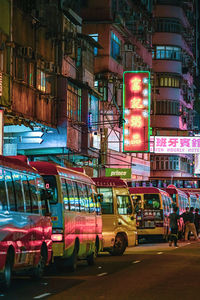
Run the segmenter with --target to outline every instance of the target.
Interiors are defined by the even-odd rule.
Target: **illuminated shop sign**
[[[149,152],[150,136],[149,132],[150,126],[150,74],[147,70],[146,72],[140,71],[129,71],[123,73],[123,117],[124,121],[123,128],[123,152]]]
[[[169,136],[155,136],[153,151],[153,152],[158,153],[177,153],[192,154],[196,154],[200,153],[200,136],[193,137]]]

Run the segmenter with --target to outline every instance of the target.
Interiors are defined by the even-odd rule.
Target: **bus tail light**
[[[51,238],[53,242],[59,242],[63,241],[63,229],[53,229],[52,232]]]

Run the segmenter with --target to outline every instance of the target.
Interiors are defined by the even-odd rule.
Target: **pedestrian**
[[[197,237],[199,233],[200,221],[199,209],[197,207],[195,210],[194,218],[194,222],[197,234]]]
[[[173,241],[174,242],[174,246],[177,247],[178,247],[177,243],[178,239],[178,221],[180,217],[177,212],[178,211],[178,207],[174,207],[173,210],[173,212],[169,215],[170,225],[170,231],[169,242],[169,246],[172,246]]]
[[[189,223],[189,207],[186,207],[185,210],[185,212],[180,215],[180,218],[184,219],[183,220],[183,222],[181,226],[182,228],[182,234],[184,239],[185,236],[186,224]],[[188,235],[188,239],[189,239],[190,233],[189,231]]]
[[[186,242],[188,239],[188,233],[191,232],[193,233],[195,241],[196,240],[198,239],[196,230],[194,222],[194,209],[192,206],[189,211],[188,218],[189,221],[186,223],[185,238]]]

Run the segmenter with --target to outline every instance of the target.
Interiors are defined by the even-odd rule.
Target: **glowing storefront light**
[[[123,117],[124,121],[123,128],[123,139],[124,137],[123,146],[123,152],[149,152],[150,136],[149,127],[150,129],[150,74],[147,70],[146,72],[140,71],[130,71],[124,72],[123,79],[124,86],[123,93]]]
[[[194,136],[196,137],[192,137],[170,136],[155,136],[154,139],[154,146],[151,151],[155,152],[156,153],[179,153],[192,154],[196,154],[200,153],[200,137]]]

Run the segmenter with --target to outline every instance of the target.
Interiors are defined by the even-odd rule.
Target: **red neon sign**
[[[129,72],[124,72],[123,81],[124,85],[123,96],[123,117],[124,121],[123,132],[123,152],[149,152],[149,141],[150,111],[150,76],[149,72],[137,72],[131,71]]]

